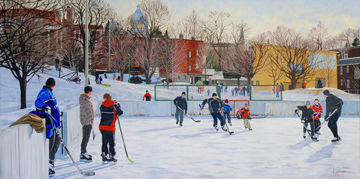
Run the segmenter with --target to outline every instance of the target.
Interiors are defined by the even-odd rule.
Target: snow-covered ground
[[[358,117],[341,117],[338,123],[339,133],[343,140],[335,144],[330,142],[332,135],[327,126],[322,127],[319,142],[315,143],[308,139],[304,140],[302,136],[302,125],[297,117],[255,119],[250,121],[254,131],[244,130],[242,120],[234,120],[232,129],[236,132],[231,136],[227,133],[222,131],[216,132],[212,127],[212,120],[208,117],[202,117],[201,123],[196,123],[186,118],[183,127],[176,127],[174,117],[125,117],[121,117],[121,122],[129,155],[136,162],[132,164],[126,159],[118,128],[116,134],[116,149],[118,162],[114,165],[103,165],[100,158],[101,142],[101,135],[95,126],[96,138],[94,142],[91,138],[88,147],[88,152],[92,154],[94,161],[90,163],[80,163],[80,167],[86,170],[95,170],[96,174],[93,178],[208,178],[293,178],[360,178],[360,122]],[[83,178],[73,166],[69,158],[57,159],[55,168],[57,173],[54,178]],[[79,150],[71,152],[78,161]],[[100,119],[96,119],[97,124]]]

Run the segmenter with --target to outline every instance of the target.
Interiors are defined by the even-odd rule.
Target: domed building
[[[137,5],[137,8],[135,12],[132,16],[132,22],[134,25],[132,28],[132,30],[139,32],[144,31],[147,26],[148,23],[147,18],[142,12],[140,8],[140,5]]]

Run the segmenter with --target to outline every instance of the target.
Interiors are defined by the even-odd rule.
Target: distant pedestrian
[[[144,96],[143,97],[143,102],[145,98],[146,101],[151,101],[152,97],[148,90],[146,90],[146,92]]]
[[[102,84],[103,79],[102,78],[100,75],[99,79],[99,83]]]

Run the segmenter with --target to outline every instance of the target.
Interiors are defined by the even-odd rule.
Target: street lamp
[[[85,17],[86,15],[85,20],[85,73],[84,71],[85,75],[85,85],[86,87],[89,83],[88,74],[89,69],[88,62],[88,51],[89,41],[89,37],[88,20],[88,13],[89,9],[88,4],[89,3],[88,0],[86,0]]]

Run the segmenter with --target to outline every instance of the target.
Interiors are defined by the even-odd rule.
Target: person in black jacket
[[[307,127],[310,122],[311,132],[311,136],[312,140],[317,142],[318,141],[316,136],[314,136],[315,128],[313,117],[314,112],[311,106],[309,101],[306,101],[306,105],[304,106],[297,106],[297,108],[296,112],[297,114],[297,110],[301,110],[302,113],[301,118],[301,122],[304,124],[303,129],[303,138],[305,139],[306,137]]]
[[[336,96],[332,94],[330,94],[329,90],[324,90],[324,92],[323,93],[326,99],[326,111],[325,120],[329,121],[328,122],[328,126],[333,134],[334,138],[334,139],[330,141],[335,142],[342,140],[341,139],[338,134],[337,126],[337,122],[341,114],[342,107],[343,103],[342,99],[341,99]],[[334,113],[333,112],[336,110],[336,111],[333,115],[329,117],[330,113]]]
[[[176,119],[176,124],[178,124],[179,123],[179,119],[180,117],[180,126],[182,126],[184,114],[184,112],[186,116],[187,112],[187,102],[185,97],[186,93],[184,92],[182,92],[181,96],[176,97],[173,101],[175,105],[176,109],[175,117]]]
[[[205,99],[203,102],[201,107],[201,111],[203,109],[206,103],[208,103],[209,108],[209,112],[210,112],[212,116],[214,121],[213,126],[216,130],[218,130],[217,123],[217,119],[219,119],[221,123],[221,126],[222,130],[227,131],[227,130],[225,127],[225,120],[221,114],[220,112],[223,106],[224,106],[222,100],[218,98],[217,94],[213,92],[212,97],[213,98]]]

